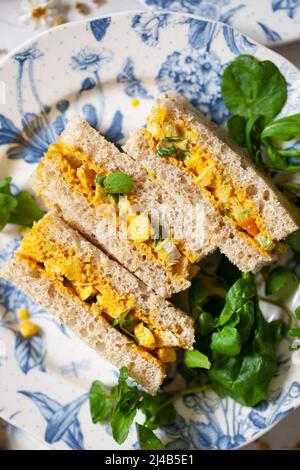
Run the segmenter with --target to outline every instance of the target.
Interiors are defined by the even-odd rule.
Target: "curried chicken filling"
[[[164,362],[173,362],[177,359],[173,347],[181,346],[180,341],[176,336],[176,332],[160,330],[154,318],[159,313],[154,311],[147,314],[137,305],[135,297],[132,293],[121,293],[113,286],[110,278],[101,274],[101,266],[96,265],[94,261],[88,256],[78,255],[73,247],[68,247],[53,240],[49,229],[51,222],[46,215],[43,220],[34,226],[21,242],[21,248],[17,254],[19,258],[25,261],[33,268],[54,282],[56,287],[66,295],[80,299],[94,314],[101,315],[115,327],[132,339],[140,348],[150,351]],[[153,315],[153,321],[149,319]]]
[[[174,238],[155,238],[154,231],[149,218],[147,215],[134,210],[134,206],[137,202],[134,196],[134,188],[132,193],[126,194],[126,199],[121,198],[106,194],[104,188],[96,182],[96,178],[100,175],[107,176],[107,171],[99,169],[99,166],[95,164],[89,156],[78,150],[70,147],[61,142],[50,145],[49,149],[39,166],[37,174],[42,178],[44,160],[53,160],[60,165],[63,178],[75,191],[82,195],[91,206],[98,207],[102,204],[108,207],[103,213],[103,217],[108,217],[111,213],[109,206],[117,215],[117,224],[126,217],[126,222],[128,241],[137,247],[149,260],[158,260],[165,268],[173,278],[178,279],[192,277],[197,272],[193,264],[196,260],[193,253],[182,249],[181,245]]]
[[[246,189],[237,185],[233,176],[229,174],[224,166],[213,158],[208,149],[201,145],[201,136],[191,127],[190,122],[179,116],[175,118],[170,116],[165,108],[157,106],[148,121],[147,128],[147,134],[151,144],[159,157],[168,159],[169,162],[181,168],[191,175],[196,185],[201,187],[219,213],[237,229],[240,235],[245,238],[261,252],[268,255],[276,249],[280,249],[280,245],[273,241],[264,226],[262,218],[258,212],[255,203],[247,195]]]

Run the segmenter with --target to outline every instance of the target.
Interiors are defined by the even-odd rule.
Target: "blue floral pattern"
[[[290,18],[294,18],[297,9],[299,8],[300,4],[300,0],[272,0],[272,7],[273,11],[285,10],[287,14]]]
[[[137,97],[149,99],[153,99],[153,96],[150,95],[146,89],[141,83],[141,80],[136,77],[134,70],[134,65],[132,57],[127,57],[123,65],[121,72],[117,76],[117,82],[125,84],[124,90],[127,95],[131,97]]]
[[[241,53],[254,54],[262,60],[273,60],[289,79],[289,100],[283,113],[296,114],[300,105],[299,72],[286,61],[224,24],[180,14],[161,13],[155,12],[118,15],[60,28],[53,35],[46,33],[33,44],[23,48],[7,59],[0,70],[0,80],[6,81],[11,106],[0,106],[0,159],[6,174],[12,174],[20,187],[26,184],[30,174],[50,143],[55,141],[73,114],[81,114],[110,140],[119,144],[134,129],[141,125],[155,96],[161,91],[175,90],[181,93],[218,123],[224,122],[228,115],[220,94],[221,75],[225,65]],[[18,426],[23,426],[55,448],[90,449],[113,448],[114,444],[109,426],[92,426],[87,402],[87,392],[92,381],[98,378],[109,385],[116,384],[117,372],[40,307],[7,282],[0,280],[0,347],[0,366],[4,379],[0,384],[0,414]],[[244,407],[228,399],[220,399],[211,391],[201,395],[192,395],[176,402],[178,413],[176,423],[164,429],[162,438],[169,448],[229,449],[237,447],[258,436],[300,404],[299,363],[291,359],[287,342],[283,342],[271,391],[270,401],[252,409]],[[244,1],[165,1],[160,6],[170,9],[177,3],[190,8],[200,6],[225,21],[233,21],[243,10]],[[19,323],[17,313],[20,307],[26,307],[34,320],[41,326],[39,335],[30,339],[22,338],[18,331]],[[0,264],[6,261],[19,246],[18,230],[10,227],[0,235]],[[134,428],[125,444],[125,448],[137,448]],[[276,3],[276,15],[285,14],[288,10],[279,10],[289,3]],[[132,108],[130,98],[139,97],[139,108]],[[276,35],[276,29],[272,32],[257,25],[262,34]],[[54,76],[51,69],[52,63],[59,64]],[[294,260],[296,270],[300,272],[299,260]],[[17,193],[19,189],[14,185],[13,190]]]
[[[208,52],[200,53],[196,50],[190,51],[178,52],[176,51],[166,57],[165,61],[162,65],[156,78],[157,85],[160,91],[164,91],[173,90],[186,96],[193,104],[201,109],[205,114],[210,115],[215,122],[220,123],[224,121],[228,116],[228,112],[226,109],[221,97],[221,77],[224,66],[217,55],[212,52]]]
[[[299,39],[299,16],[297,16],[297,24],[295,20],[300,4],[300,0],[263,0],[263,2],[236,0],[142,0],[145,5],[156,10],[159,9],[177,12],[181,12],[190,13],[220,21],[234,26],[246,34],[248,34],[259,42],[270,44]],[[265,23],[269,20],[269,24]]]
[[[37,406],[47,423],[44,436],[45,442],[52,444],[62,440],[73,450],[84,450],[83,437],[79,421],[77,416],[82,406],[88,398],[88,394],[85,394],[68,404],[63,406],[59,404],[56,400],[51,399],[48,395],[38,392],[19,391],[19,393],[32,400],[35,405]]]

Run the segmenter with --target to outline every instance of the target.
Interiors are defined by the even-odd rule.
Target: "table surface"
[[[26,40],[34,36],[37,32],[30,27],[22,24],[19,17],[20,1],[16,0],[1,0],[0,11],[0,58]],[[258,441],[243,448],[254,450],[258,449],[262,450],[271,449],[300,449],[300,408],[298,410],[286,418],[273,429],[266,434]],[[96,2],[92,0],[85,0],[82,2],[89,10],[88,14],[84,15],[80,13],[73,8],[69,8],[68,20],[72,21],[119,11],[143,9],[141,3],[137,0],[104,0]],[[48,448],[31,437],[16,429],[0,420],[0,448],[11,449],[44,449]],[[274,50],[288,59],[300,69],[300,41],[290,44],[274,47]],[[70,7],[76,2],[66,2],[65,0],[64,4]]]

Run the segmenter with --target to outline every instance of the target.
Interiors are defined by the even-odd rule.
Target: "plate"
[[[203,0],[140,0],[144,5],[156,9],[163,9],[171,11],[190,13],[203,16],[229,24],[259,42],[266,45],[276,45],[295,41],[300,39],[300,0]]]
[[[295,67],[278,55],[254,42],[226,25],[189,15],[142,12],[121,14],[61,26],[49,31],[22,45],[5,59],[0,65],[0,78],[7,102],[0,105],[0,142],[1,176],[12,175],[14,179],[14,190],[28,187],[28,179],[50,142],[56,139],[70,117],[79,113],[117,144],[123,142],[132,130],[143,124],[154,98],[161,90],[177,90],[185,95],[220,124],[229,116],[220,96],[221,74],[226,64],[241,53],[253,53],[260,59],[269,59],[276,63],[287,78],[289,85],[289,98],[282,114],[297,112],[300,104],[299,73]],[[117,371],[59,324],[45,311],[6,282],[0,282],[0,412],[4,419],[57,449],[116,449],[120,447],[113,441],[108,426],[92,425],[89,413],[88,392],[91,382],[97,378],[109,385],[116,384]],[[288,343],[283,341],[278,369],[272,384],[269,403],[264,402],[254,409],[246,408],[228,399],[221,399],[211,391],[201,395],[192,395],[177,403],[178,416],[175,424],[161,431],[162,438],[171,449],[232,449],[247,443],[266,431],[300,404],[300,358],[288,353]],[[16,313],[20,307],[28,308],[33,318],[41,327],[40,335],[25,340],[18,333],[18,322]],[[20,241],[20,234],[16,226],[8,226],[0,235],[0,259],[2,263],[10,257]],[[123,448],[137,448],[136,437],[133,429]],[[295,305],[299,305],[300,299],[294,298]]]

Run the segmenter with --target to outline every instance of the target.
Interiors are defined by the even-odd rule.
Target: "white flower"
[[[53,26],[55,22],[59,17],[60,7],[60,2],[57,0],[22,0],[21,5],[21,13],[20,18],[24,23],[28,24],[35,29],[40,27],[44,28]]]

